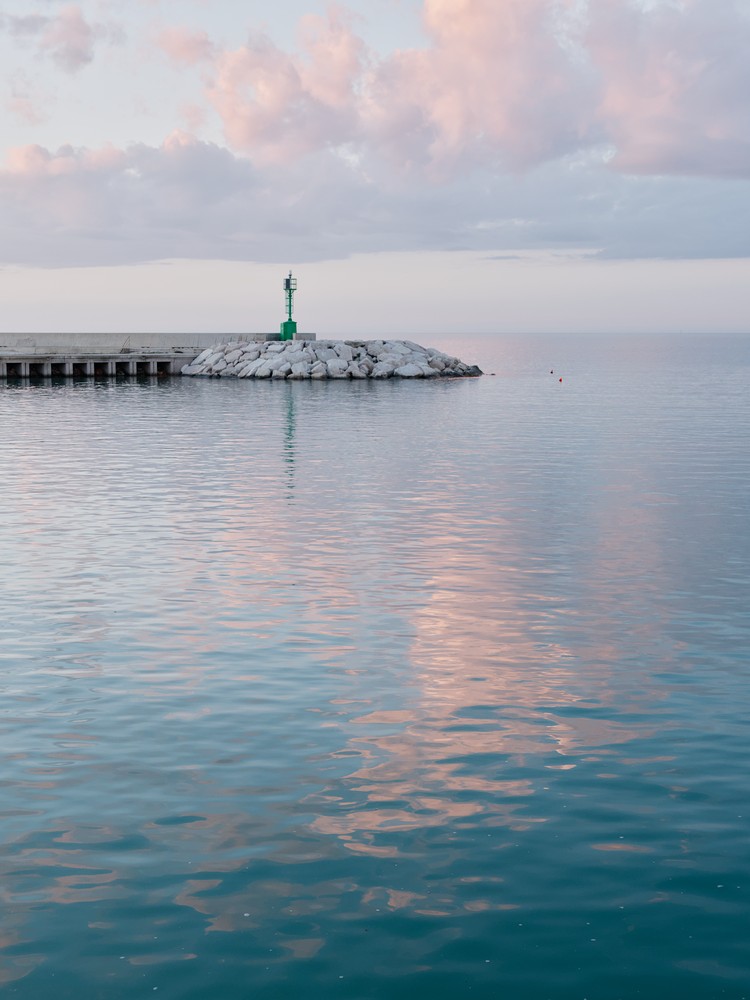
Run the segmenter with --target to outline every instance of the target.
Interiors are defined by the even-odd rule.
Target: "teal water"
[[[590,1000],[750,998],[750,914],[748,670],[750,639],[750,338],[430,338],[429,342],[497,375],[464,381],[287,383],[189,379],[0,385],[0,600],[0,994],[24,998],[257,998]]]

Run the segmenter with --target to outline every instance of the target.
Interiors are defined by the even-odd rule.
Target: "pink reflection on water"
[[[10,949],[16,950],[20,947],[29,944],[29,939],[14,932],[2,932],[0,936],[0,987],[24,978],[32,972],[45,961],[47,955],[30,953],[20,954],[9,953]]]
[[[433,498],[419,512],[419,551],[414,560],[422,581],[422,599],[403,606],[411,636],[408,652],[411,685],[404,693],[404,708],[377,708],[348,720],[346,751],[357,755],[357,767],[344,778],[346,792],[334,795],[311,825],[314,831],[338,837],[350,852],[386,857],[396,855],[390,835],[422,829],[502,826],[517,833],[547,820],[531,811],[536,782],[506,774],[541,757],[547,770],[571,771],[579,759],[617,758],[626,744],[653,737],[658,729],[637,716],[649,716],[669,692],[654,676],[654,659],[671,666],[679,661],[680,647],[669,637],[663,617],[652,608],[654,596],[671,586],[662,551],[664,539],[659,505],[640,502],[646,470],[607,466],[610,480],[591,487],[593,512],[580,529],[591,540],[577,551],[575,568],[562,564],[557,553],[536,552],[522,532],[503,518],[456,532]],[[455,502],[448,491],[442,510],[453,511]],[[554,764],[555,753],[568,761]]]

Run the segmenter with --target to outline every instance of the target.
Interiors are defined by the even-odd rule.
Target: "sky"
[[[750,0],[358,0],[329,4],[303,0],[0,0],[0,330],[257,332],[276,329],[283,316],[282,278],[291,267],[299,281],[295,314],[301,328],[327,335],[499,332],[748,332],[750,319]]]

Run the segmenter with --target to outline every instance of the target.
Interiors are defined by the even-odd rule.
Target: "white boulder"
[[[317,360],[323,361],[327,361],[335,359],[338,359],[336,352],[331,348],[325,346],[321,346],[315,350],[315,356]]]
[[[388,378],[392,376],[395,370],[396,365],[391,362],[379,362],[373,367],[369,377],[376,378]]]
[[[410,362],[395,369],[394,375],[404,378],[410,378],[423,377],[422,369],[417,365]]]
[[[434,378],[438,376],[473,376],[481,373],[478,369],[433,348],[424,348],[413,341],[381,340],[370,341],[278,341],[244,343],[240,341],[214,345],[204,350],[192,361],[181,368],[182,374],[245,378],[304,379],[354,379],[399,377],[404,378]]]
[[[349,366],[350,363],[340,358],[335,357],[326,362],[329,375],[332,377],[340,377],[345,374]]]

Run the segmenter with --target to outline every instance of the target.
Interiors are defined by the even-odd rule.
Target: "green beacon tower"
[[[297,287],[297,280],[292,277],[292,271],[284,280],[284,286],[287,317],[280,325],[280,340],[284,341],[293,339],[297,331],[297,323],[292,319],[293,309],[293,297]]]

